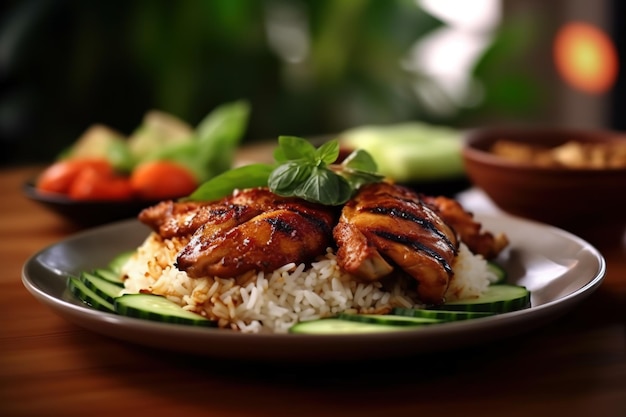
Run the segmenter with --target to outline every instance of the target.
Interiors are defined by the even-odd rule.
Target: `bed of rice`
[[[384,313],[395,307],[419,307],[420,303],[408,280],[394,280],[392,284],[379,282],[361,283],[338,267],[334,253],[329,249],[325,255],[309,265],[288,264],[271,273],[251,273],[228,279],[213,277],[191,278],[173,266],[177,254],[187,242],[179,239],[163,239],[154,232],[144,242],[124,266],[122,271],[126,277],[125,293],[149,292],[163,295],[189,310],[218,321],[220,327],[233,329],[248,333],[286,333],[291,326],[297,322],[336,315],[341,312]],[[455,273],[446,296],[448,300],[476,297],[484,291],[493,277],[489,274],[486,262],[482,257],[474,255],[462,244],[454,267]]]

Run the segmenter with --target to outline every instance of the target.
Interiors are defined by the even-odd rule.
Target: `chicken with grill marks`
[[[233,277],[252,271],[270,272],[286,264],[307,262],[325,253],[328,247],[337,246],[337,264],[347,272],[364,281],[378,280],[390,275],[398,268],[416,280],[418,295],[423,302],[436,304],[444,301],[444,295],[453,276],[453,267],[461,240],[474,252],[488,258],[495,257],[508,243],[506,236],[481,232],[481,225],[457,202],[448,198],[423,196],[404,187],[386,183],[376,183],[363,186],[356,195],[340,209],[311,203],[297,198],[280,197],[265,188],[247,189],[215,202],[179,202],[165,201],[140,212],[139,219],[164,238],[182,237],[189,241],[177,256],[176,266],[191,277],[215,276],[220,277]]]
[[[448,224],[456,231],[460,238],[474,254],[482,255],[486,259],[494,259],[509,243],[508,238],[502,233],[495,235],[490,232],[482,230],[482,225],[476,221],[471,213],[465,210],[459,202],[455,200],[441,196],[437,197],[428,196],[424,196],[423,201],[434,209],[444,220]]]
[[[139,215],[140,220],[147,224],[163,237],[191,236],[190,240],[177,256],[176,267],[191,277],[215,276],[220,277],[235,277],[251,270],[269,272],[289,263],[307,262],[324,253],[332,243],[332,231],[337,215],[335,208],[309,203],[300,199],[279,197],[263,187],[241,191],[219,201],[211,203],[179,203],[165,202],[145,210]]]
[[[198,202],[182,202],[164,201],[145,209],[139,215],[139,220],[149,226],[163,238],[184,237],[189,237],[200,228],[211,229],[216,233],[221,230],[227,230],[240,224],[263,212],[261,208],[254,206],[237,204],[233,204],[227,201],[222,201],[214,203]]]
[[[168,200],[147,208],[140,212],[138,219],[158,233],[161,237],[166,238],[190,236],[201,227],[210,228],[216,232],[234,227],[274,207],[278,204],[288,202],[288,199],[283,199],[263,188],[253,188],[235,192],[221,200],[210,202],[176,202]]]
[[[418,295],[423,302],[437,304],[442,303],[451,278],[453,274],[452,266],[458,251],[459,241],[455,232],[433,208],[423,202],[417,194],[403,187],[386,183],[377,183],[364,186],[356,196],[343,207],[339,221],[334,229],[333,234],[338,247],[337,256],[338,265],[348,272],[364,280],[378,280],[390,274],[396,265],[416,280]]]

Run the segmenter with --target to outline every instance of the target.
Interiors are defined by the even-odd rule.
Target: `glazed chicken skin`
[[[182,203],[164,202],[143,211],[138,218],[163,237],[185,236],[191,235],[190,240],[177,256],[176,267],[192,278],[208,276],[235,277],[251,270],[269,272],[289,263],[307,262],[324,253],[332,243],[332,229],[336,219],[336,210],[331,207],[309,203],[300,199],[280,197],[263,188],[254,188],[235,193],[231,196],[213,203]]]
[[[163,238],[181,237],[191,235],[201,227],[212,227],[215,232],[229,229],[249,220],[265,211],[275,208],[276,204],[284,203],[290,200],[282,199],[265,189],[249,189],[236,192],[229,196],[214,202],[176,202],[169,200],[161,202],[140,212],[138,219],[153,229]]]
[[[416,280],[418,296],[423,302],[437,304],[444,302],[444,296],[453,275],[452,265],[457,254],[459,243],[456,233],[431,206],[424,203],[417,194],[403,187],[386,183],[375,183],[363,187],[354,198],[343,207],[339,221],[332,233],[337,245],[337,259],[339,266],[348,272],[364,280],[378,280],[390,274],[396,266]]]
[[[304,212],[290,208],[282,208],[265,212],[235,227],[216,234],[209,228],[201,228],[196,232],[187,246],[182,250],[177,259],[177,267],[192,277],[214,276],[221,277],[233,277],[252,270],[270,272],[292,262],[298,263],[307,262],[324,253],[327,247],[331,245],[330,221],[320,220],[320,216],[311,216]]]
[[[235,205],[227,201],[215,203],[197,202],[176,202],[169,200],[158,203],[154,206],[144,209],[139,215],[139,220],[149,226],[163,238],[183,237],[191,235],[201,227],[209,224],[216,229],[229,229],[248,220],[262,212],[260,208],[243,205]]]
[[[482,255],[486,259],[494,259],[509,243],[508,238],[503,234],[493,235],[492,233],[482,230],[482,225],[474,219],[472,214],[465,210],[458,201],[444,197],[423,196],[423,201],[434,209],[443,219],[448,224],[456,231],[460,238],[474,254]]]

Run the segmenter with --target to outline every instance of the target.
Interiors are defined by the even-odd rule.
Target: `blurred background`
[[[625,7],[616,0],[585,1],[489,0],[152,0],[115,1],[103,0],[4,0],[0,6],[0,161],[2,165],[50,161],[93,123],[102,123],[129,135],[138,125],[148,109],[158,109],[175,115],[195,126],[217,104],[247,98],[253,107],[245,142],[253,142],[289,135],[312,136],[333,133],[364,124],[385,124],[413,120],[462,128],[491,124],[542,124],[625,129],[619,113],[624,96],[618,64],[623,33],[616,21]]]

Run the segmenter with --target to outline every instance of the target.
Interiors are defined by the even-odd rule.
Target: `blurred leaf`
[[[537,21],[523,16],[509,19],[505,25],[501,25],[494,36],[493,41],[489,48],[484,52],[475,65],[473,71],[474,75],[479,76],[487,74],[499,73],[503,69],[498,67],[504,63],[517,61],[524,58],[530,47],[536,42],[538,33]]]
[[[156,108],[195,124],[205,116],[204,110],[239,99],[246,99],[254,110],[243,140],[267,139],[281,135],[308,135],[335,132],[363,123],[390,123],[412,119],[431,121],[434,117],[416,97],[414,80],[402,70],[400,63],[414,43],[443,24],[411,0],[192,0],[184,1],[156,0],[135,0],[131,2],[20,0],[7,7],[6,19],[1,19],[0,35],[18,22],[23,31],[18,39],[19,51],[11,49],[0,81],[11,89],[2,98],[0,108],[17,112],[11,125],[0,125],[6,141],[15,145],[9,153],[13,159],[53,156],[72,143],[86,127],[94,123],[103,123],[126,133],[132,131],[146,110]],[[506,97],[515,99],[508,81],[500,78],[500,71],[514,71],[520,77],[525,66],[514,63],[527,46],[537,40],[536,15],[532,20],[504,25],[495,43],[476,67],[474,75],[485,83],[487,101],[479,110],[490,111]],[[268,10],[273,7],[295,7],[303,17],[301,25],[309,48],[301,62],[289,62],[277,54],[268,44]],[[510,103],[510,112],[525,108],[530,97],[518,96],[519,103]],[[507,85],[503,92],[491,91],[494,85]],[[468,115],[479,109],[461,109]],[[451,123],[453,118],[437,121]]]
[[[188,140],[167,143],[160,141],[152,135],[147,138],[152,141],[153,146],[152,151],[142,160],[165,160],[174,161],[186,167],[193,172],[199,182],[203,182],[232,168],[235,153],[246,130],[250,111],[249,104],[243,100],[220,105],[207,114],[197,127]]]
[[[526,63],[529,58],[530,49],[539,39],[543,38],[541,20],[535,17],[521,14],[510,18],[505,25],[501,25],[497,32],[491,45],[483,54],[473,69],[473,74],[484,86],[484,98],[482,106],[483,113],[490,112],[501,115],[506,114],[522,116],[527,116],[538,112],[542,107],[542,86],[537,78],[528,69]]]
[[[521,114],[519,115],[531,114],[537,110],[542,96],[540,88],[535,79],[523,74],[507,74],[491,81],[485,95],[485,102],[490,108],[495,109],[500,113]]]
[[[198,146],[197,150],[199,159],[209,173],[208,177],[214,176],[223,173],[232,167],[235,153],[242,139],[248,124],[250,109],[249,103],[244,100],[220,105],[205,117],[196,128]],[[202,178],[203,181],[209,178]]]

